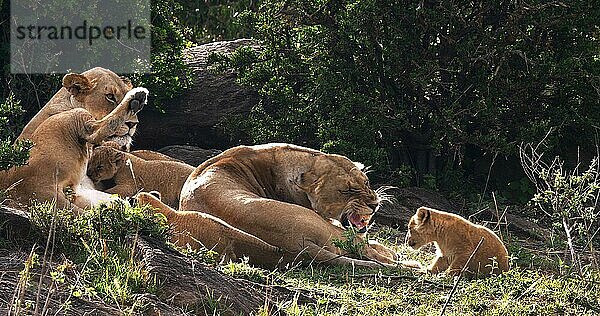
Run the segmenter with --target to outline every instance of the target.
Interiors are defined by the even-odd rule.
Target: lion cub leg
[[[457,256],[456,259],[450,262],[447,273],[450,275],[455,276],[459,275],[463,269],[465,269],[464,274],[467,277],[473,277],[479,275],[485,275],[490,273],[488,268],[482,266],[486,260],[477,260],[476,255],[473,258],[471,262],[467,265],[468,259],[472,254],[465,252]]]
[[[163,214],[167,217],[168,223],[173,226],[176,234],[173,238],[173,242],[180,246],[184,246],[188,244],[194,249],[199,249],[202,245],[208,249],[213,249],[228,259],[234,259],[249,256],[249,263],[271,266],[275,266],[280,260],[282,256],[282,251],[278,248],[254,236],[236,228],[230,225],[218,218],[205,213],[194,211],[177,211],[171,208],[156,197],[147,192],[141,192],[135,196],[139,205],[150,205],[157,211]]]
[[[129,91],[118,106],[110,113],[102,119],[97,121],[92,121],[90,126],[91,130],[87,136],[86,141],[93,144],[99,144],[106,139],[114,134],[120,126],[124,124],[126,120],[133,116],[142,109],[146,102],[148,90],[142,87],[138,87]]]
[[[440,273],[446,271],[450,266],[450,259],[447,257],[438,255],[438,256],[433,259],[433,261],[429,267],[427,268],[427,272],[434,274]],[[459,271],[460,273],[460,269],[463,267],[459,267]]]

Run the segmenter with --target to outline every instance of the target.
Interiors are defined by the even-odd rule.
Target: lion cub
[[[157,212],[161,213],[166,217],[168,224],[174,226],[174,233],[172,237],[172,242],[181,247],[188,245],[193,249],[199,249],[203,246],[217,252],[227,260],[233,260],[247,256],[250,264],[264,264],[269,267],[275,267],[283,254],[282,250],[263,241],[230,225],[218,218],[205,213],[193,211],[177,211],[162,202],[160,192],[140,192],[135,197],[137,205],[144,206],[149,205]]]
[[[507,249],[495,233],[486,227],[474,224],[457,215],[425,207],[420,207],[409,221],[406,239],[407,244],[415,250],[433,241],[437,250],[437,256],[427,270],[432,273],[438,273],[448,270],[448,275],[458,275],[479,243],[483,239],[481,244],[470,261],[465,272],[469,276],[478,276],[501,273],[509,270]]]
[[[119,145],[108,142],[103,145],[95,148],[88,164],[87,171],[88,177],[95,183],[106,180],[114,179],[115,186],[105,190],[106,193],[117,194],[123,197],[129,197],[133,196],[142,189],[146,191],[159,191],[163,197],[163,201],[168,205],[174,207],[178,207],[180,192],[185,182],[194,169],[193,167],[184,163],[175,161],[155,160],[145,160],[127,152],[123,152],[114,148]],[[130,165],[126,162],[130,161]]]
[[[86,168],[93,144],[98,144],[113,136],[118,128],[137,114],[147,102],[148,90],[141,87],[130,90],[110,113],[100,120],[96,120],[88,110],[80,108],[71,109],[51,116],[40,123],[30,137],[35,144],[31,151],[26,165],[13,167],[5,171],[0,171],[0,189],[11,187],[10,196],[16,207],[31,205],[31,200],[44,201],[54,201],[57,207],[71,209],[76,213],[81,213],[85,209],[113,199],[110,195],[90,188],[86,184]],[[87,92],[76,89],[78,97],[87,97]],[[64,80],[69,80],[70,76],[66,75]]]

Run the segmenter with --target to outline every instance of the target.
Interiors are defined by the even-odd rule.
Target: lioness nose
[[[129,128],[130,129],[131,129],[137,125],[137,122],[125,122],[125,123]]]

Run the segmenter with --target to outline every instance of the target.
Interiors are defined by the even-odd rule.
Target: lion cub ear
[[[114,150],[113,161],[113,163],[117,165],[118,166],[122,165],[125,161],[126,158],[124,153],[119,151]]]
[[[430,209],[429,209],[425,207],[420,207],[417,211],[415,215],[416,217],[416,224],[419,225],[423,224],[429,221],[431,214]]]
[[[62,80],[63,85],[72,95],[77,96],[86,93],[93,88],[93,83],[89,79],[84,76],[80,74],[73,73],[69,73],[63,77],[63,82]]]

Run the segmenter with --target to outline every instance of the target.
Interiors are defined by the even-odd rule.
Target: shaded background
[[[344,155],[372,166],[377,182],[403,186],[414,185],[448,192],[450,196],[472,196],[493,191],[506,200],[517,203],[527,202],[533,193],[530,183],[523,174],[518,157],[518,146],[524,143],[538,142],[550,131],[544,150],[550,155],[562,155],[570,166],[595,154],[600,111],[600,31],[598,25],[600,10],[592,1],[557,2],[539,1],[376,1],[372,0],[332,1],[206,1],[158,0],[152,2],[153,75],[133,75],[134,83],[146,86],[153,92],[152,107],[139,116],[142,123],[135,141],[136,148],[159,149],[167,145],[182,144],[210,148],[223,149],[239,144],[251,144],[271,141],[290,142]],[[11,118],[11,129],[16,130],[39,110],[59,87],[61,76],[11,75],[8,61],[9,3],[2,0],[0,57],[4,66],[0,87],[1,97],[6,98],[12,93],[27,112]],[[248,37],[255,41],[230,41]]]

